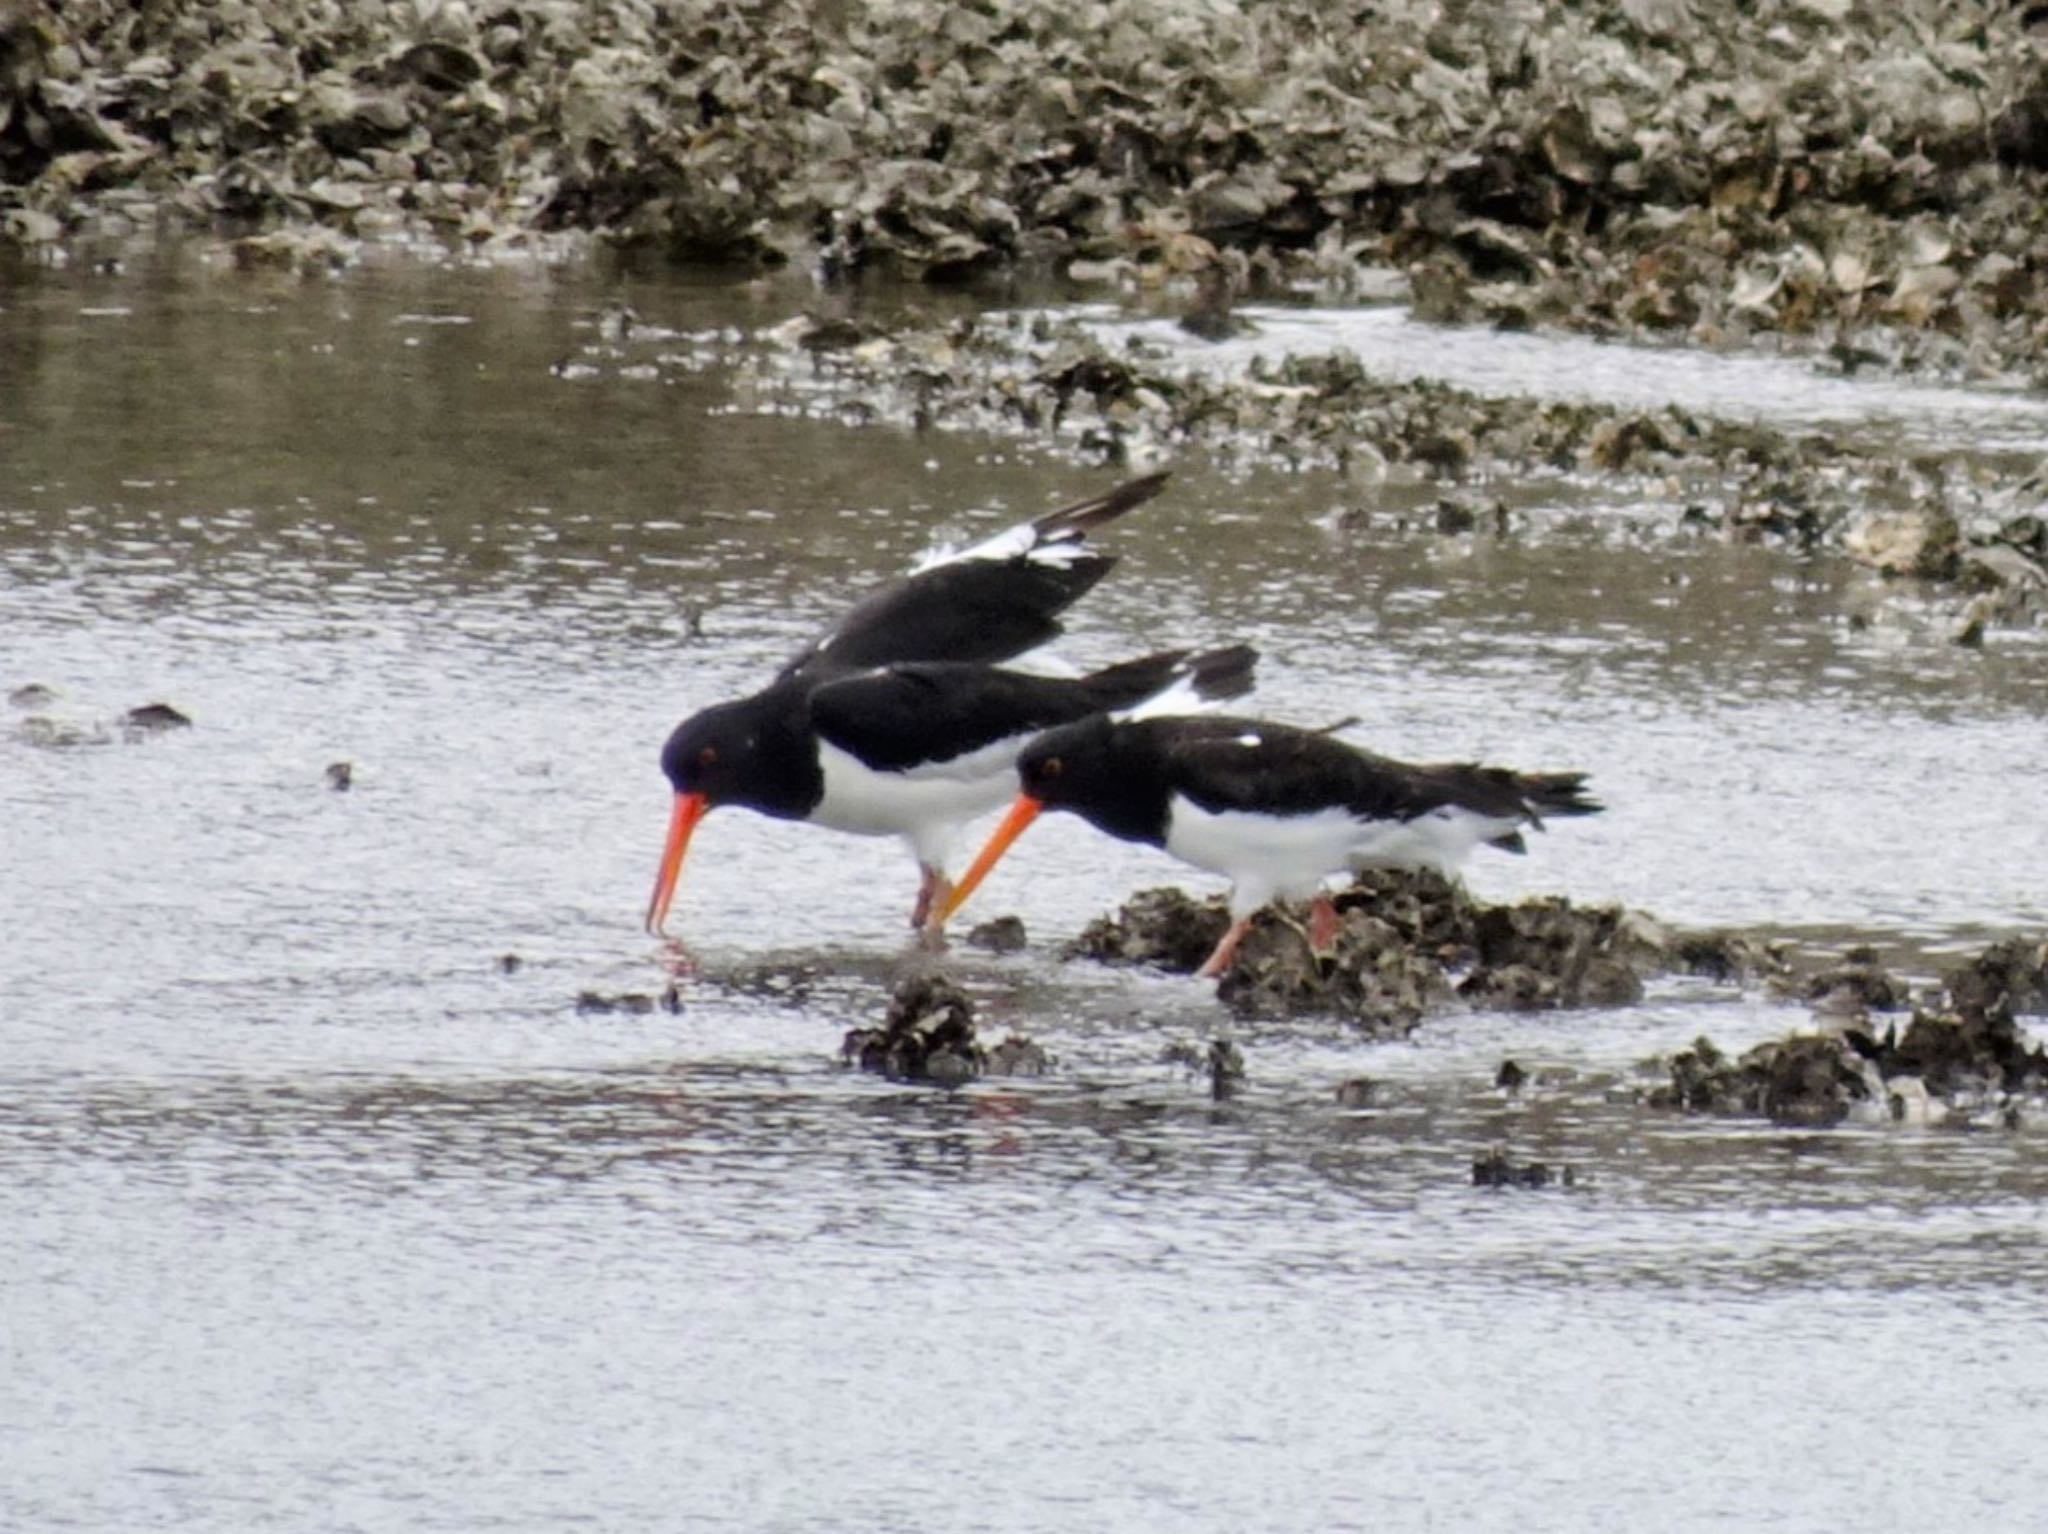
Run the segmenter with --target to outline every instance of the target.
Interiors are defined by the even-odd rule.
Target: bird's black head
[[[1018,758],[1020,789],[1049,808],[1070,806],[1089,797],[1091,785],[1097,784],[1109,769],[1115,753],[1115,726],[1106,714],[1096,714],[1075,722],[1053,728],[1032,739]]]
[[[700,795],[709,806],[736,804],[784,818],[802,818],[816,803],[823,790],[814,740],[805,728],[801,692],[778,687],[735,701],[714,705],[686,719],[672,731],[662,751],[661,768],[678,795]]]
[[[1063,808],[1076,812],[1104,831],[1124,839],[1158,843],[1164,833],[1166,790],[1156,773],[1148,769],[1144,747],[1135,726],[1100,714],[1043,733],[1029,744],[1017,762],[1021,791],[1048,808]]]

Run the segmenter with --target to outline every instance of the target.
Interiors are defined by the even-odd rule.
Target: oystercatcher
[[[1051,730],[1026,746],[1016,765],[1022,792],[936,915],[941,924],[963,903],[1011,843],[1044,808],[1070,809],[1112,836],[1159,847],[1185,862],[1229,877],[1232,924],[1198,972],[1206,978],[1223,973],[1258,910],[1277,898],[1314,899],[1308,940],[1320,952],[1335,936],[1337,915],[1319,886],[1326,875],[1378,866],[1452,869],[1479,843],[1523,853],[1522,826],[1541,827],[1543,816],[1592,814],[1602,807],[1584,795],[1584,773],[1530,773],[1466,763],[1413,765],[1370,754],[1319,732],[1251,719],[1211,715],[1126,719],[1098,716]]]
[[[1241,645],[1202,652],[1171,651],[1121,663],[1078,678],[1047,677],[972,663],[904,663],[811,684],[798,673],[751,697],[707,709],[679,726],[667,741],[661,764],[676,793],[668,837],[646,919],[649,932],[660,933],[692,831],[709,809],[728,804],[848,832],[901,836],[917,856],[922,877],[911,925],[924,927],[951,890],[944,873],[961,825],[1013,797],[1017,753],[1049,728],[1109,709],[1125,709],[1150,701],[1161,707],[1189,707],[1248,691],[1256,652]]]
[[[1091,530],[1156,496],[1168,476],[1162,472],[1137,478],[961,549],[937,551],[904,576],[875,589],[785,664],[763,692],[701,712],[678,727],[664,748],[663,766],[676,790],[667,846],[646,921],[657,931],[667,908],[689,836],[698,819],[717,802],[741,803],[784,817],[867,823],[889,818],[864,805],[839,813],[850,788],[828,796],[822,782],[828,748],[859,761],[859,752],[834,743],[845,734],[839,722],[864,705],[886,710],[906,685],[939,690],[961,711],[995,710],[1007,684],[962,673],[866,683],[866,690],[834,695],[825,708],[836,727],[822,734],[810,711],[814,691],[858,679],[878,668],[916,662],[982,666],[1015,657],[1061,633],[1059,615],[1110,571],[1116,559],[1084,546]],[[1010,705],[1018,731],[1075,717],[1041,702]],[[940,874],[921,854],[927,897]],[[945,742],[936,741],[928,764],[947,761]],[[904,793],[922,801],[934,797],[926,785]],[[910,782],[908,768],[894,768],[899,779]]]

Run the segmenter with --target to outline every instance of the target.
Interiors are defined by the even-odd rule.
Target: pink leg
[[[940,868],[920,862],[921,884],[910,920],[912,928],[933,932],[941,930],[935,919],[951,897],[953,884]]]
[[[1319,957],[1330,952],[1340,927],[1339,917],[1330,899],[1324,895],[1318,895],[1312,903],[1308,931],[1309,945],[1313,954]]]
[[[923,918],[921,922],[913,920],[924,932],[936,936],[944,930],[938,918],[952,896],[953,882],[941,872],[935,869],[929,872],[926,893],[920,896],[919,911]]]
[[[1221,975],[1229,965],[1238,947],[1251,926],[1251,918],[1247,916],[1233,922],[1204,963],[1196,972],[1197,978],[1214,978]]]

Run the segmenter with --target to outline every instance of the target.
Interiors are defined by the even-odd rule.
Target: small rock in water
[[[1570,1188],[1576,1185],[1577,1178],[1573,1168],[1564,1166],[1554,1170],[1543,1162],[1515,1163],[1504,1149],[1497,1149],[1472,1161],[1471,1178],[1473,1186],[1496,1188],[1506,1187],[1543,1188],[1555,1182],[1560,1187]]]
[[[605,1014],[620,1012],[635,1015],[651,1014],[656,1006],[655,997],[642,993],[626,993],[608,994],[587,990],[579,993],[576,1003],[578,1014]]]
[[[1516,1092],[1525,1084],[1528,1074],[1525,1069],[1512,1059],[1504,1059],[1498,1070],[1495,1079],[1495,1084],[1498,1089],[1508,1092]]]
[[[55,701],[57,695],[54,689],[39,683],[28,683],[13,689],[7,698],[11,706],[22,709],[35,709],[45,707]]]
[[[987,1052],[987,1070],[990,1075],[1005,1076],[1040,1076],[1046,1074],[1053,1064],[1052,1057],[1041,1047],[1024,1036],[1012,1034]]]
[[[1162,1063],[1181,1065],[1193,1074],[1208,1077],[1211,1098],[1221,1101],[1233,1096],[1248,1078],[1242,1051],[1228,1038],[1215,1038],[1206,1047],[1186,1039],[1169,1045],[1161,1052]]]
[[[519,954],[507,952],[499,957],[498,966],[501,973],[508,975],[516,973],[522,966],[523,962]]]
[[[1940,580],[1954,576],[1958,564],[1961,540],[1959,527],[1953,515],[1940,508],[1919,508],[1901,512],[1873,513],[1849,528],[1843,535],[1843,546],[1851,557],[1887,575]]]
[[[192,726],[192,720],[176,708],[164,703],[153,703],[131,709],[123,718],[124,731],[132,738]]]
[[[338,761],[328,765],[325,770],[325,776],[328,786],[335,791],[348,791],[352,786],[352,763],[345,761]]]
[[[1027,945],[1026,929],[1021,919],[1013,915],[1005,915],[977,925],[968,932],[965,941],[969,946],[1000,954],[1022,951]]]
[[[1379,1083],[1371,1078],[1362,1076],[1348,1079],[1338,1084],[1334,1095],[1338,1104],[1343,1107],[1360,1108],[1373,1106],[1378,1096]]]
[[[898,984],[882,1027],[849,1029],[842,1044],[842,1059],[849,1064],[896,1080],[929,1082],[949,1088],[963,1084],[984,1070],[987,1060],[975,1040],[973,1002],[958,986],[938,975],[914,975]]]

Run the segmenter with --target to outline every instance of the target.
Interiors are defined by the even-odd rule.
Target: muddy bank
[[[1772,0],[1703,17],[1683,0],[1461,7],[1407,0],[1354,15],[1305,4],[1050,3],[583,7],[528,0],[358,7],[321,0],[134,6],[122,0],[7,0],[0,7],[0,227],[24,244],[167,225],[254,236],[251,251],[346,259],[351,241],[413,233],[487,247],[586,230],[698,261],[805,265],[828,280],[876,270],[940,280],[1024,271],[1145,288],[1186,283],[1190,303],[1217,317],[1233,295],[1308,277],[1339,293],[1397,275],[1423,315],[1727,343],[1772,333],[1845,359],[2032,376],[2048,297],[2037,252],[2048,242],[2048,83],[2022,7]]]

